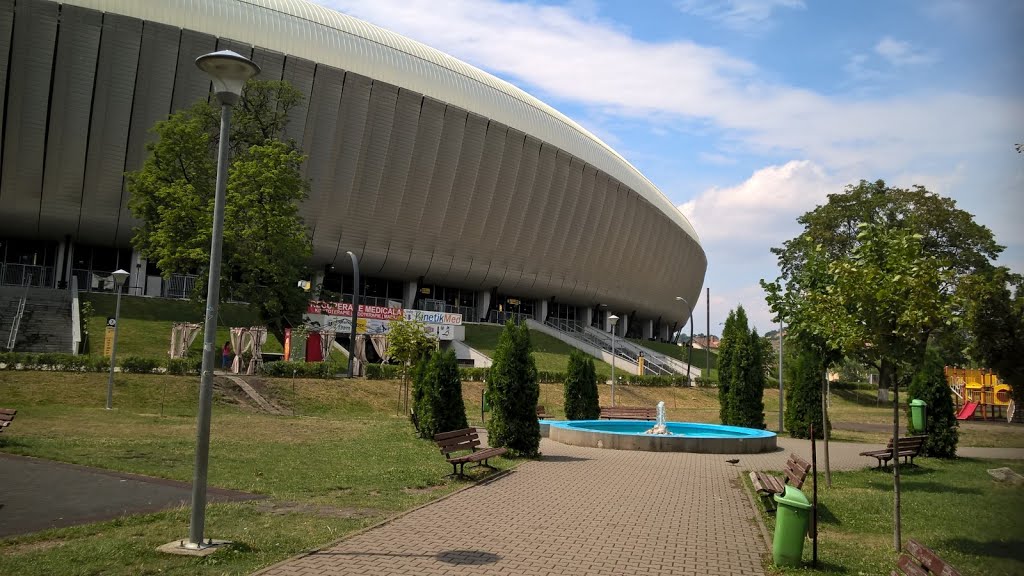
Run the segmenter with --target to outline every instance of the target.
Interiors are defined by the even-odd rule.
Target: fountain
[[[686,422],[666,422],[664,402],[659,402],[656,421],[618,420],[587,420],[567,421],[541,420],[541,435],[568,445],[613,449],[670,452],[682,452],[736,454],[747,454],[773,451],[777,450],[777,438],[775,433],[764,430],[732,426]]]
[[[656,407],[656,423],[654,427],[645,431],[644,434],[659,435],[672,435],[672,432],[667,429],[665,418],[665,406],[663,401],[659,401]]]

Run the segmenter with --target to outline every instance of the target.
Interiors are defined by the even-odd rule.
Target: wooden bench
[[[811,467],[810,463],[795,454],[791,454],[786,462],[783,477],[778,477],[762,472],[755,471],[750,473],[750,478],[755,489],[759,494],[765,497],[783,493],[787,484],[797,489],[801,488]]]
[[[466,463],[474,463],[479,466],[495,469],[487,463],[489,458],[495,457],[506,453],[507,449],[502,447],[496,448],[480,448],[481,444],[477,431],[473,427],[459,430],[441,433],[434,436],[434,440],[442,453],[453,467],[453,472],[450,476],[464,477],[464,467]],[[452,454],[469,451],[469,454],[457,455]]]
[[[961,576],[960,572],[944,561],[934,552],[913,539],[909,539],[904,547],[906,552],[901,555],[897,564],[898,570],[891,571],[891,576],[900,576],[901,572],[907,576],[926,576],[930,574],[938,576]]]
[[[905,463],[913,464],[913,460],[920,452],[927,437],[925,434],[920,436],[911,436],[899,439],[899,450],[895,457],[903,457]],[[893,443],[891,438],[885,449],[874,450],[862,452],[859,455],[876,458],[878,461],[878,469],[887,464],[893,457]]]
[[[17,409],[12,409],[0,408],[0,432],[2,432],[6,427],[10,425],[17,413]]]
[[[616,419],[639,420],[656,420],[656,409],[652,407],[601,407],[599,419]]]
[[[536,409],[537,417],[539,419],[549,419],[552,417],[547,414],[543,405],[538,405]]]

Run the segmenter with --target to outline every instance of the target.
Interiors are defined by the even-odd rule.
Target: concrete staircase
[[[71,325],[71,301],[69,292],[65,290],[38,288],[33,287],[26,292],[24,288],[12,287],[0,288],[0,342],[5,351],[11,331],[15,315],[22,297],[26,298],[25,309],[19,325],[14,348],[16,352],[41,352],[73,353]]]

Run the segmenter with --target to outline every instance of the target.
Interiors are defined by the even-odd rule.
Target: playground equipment
[[[965,420],[973,418],[987,419],[1011,419],[1013,412],[1013,405],[1010,385],[1003,383],[991,370],[945,367],[945,374],[956,404],[957,420]]]

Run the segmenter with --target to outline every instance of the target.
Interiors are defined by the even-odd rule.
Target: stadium
[[[0,251],[3,285],[66,288],[74,277],[79,290],[110,291],[109,272],[122,267],[131,273],[125,291],[138,296],[184,297],[193,279],[186,274],[167,277],[131,249],[134,220],[128,210],[124,174],[141,166],[153,123],[211,94],[209,79],[193,65],[196,56],[227,48],[252,59],[262,68],[261,79],[290,81],[306,98],[292,113],[285,132],[309,155],[304,170],[312,188],[300,211],[312,238],[316,285],[348,295],[353,289],[346,250],[359,256],[362,303],[461,314],[468,321],[499,321],[509,314],[607,329],[610,313],[621,317],[615,331],[626,337],[666,339],[691,313],[677,297],[696,303],[708,262],[693,227],[661,191],[618,153],[569,118],[511,84],[413,40],[304,0],[71,0],[17,0],[0,3],[0,78],[4,112],[0,154]]]

